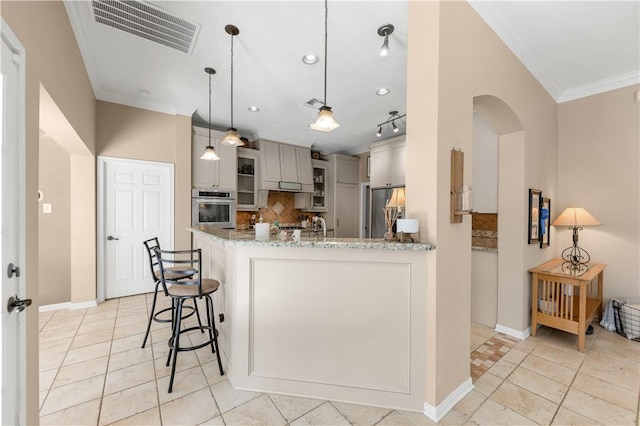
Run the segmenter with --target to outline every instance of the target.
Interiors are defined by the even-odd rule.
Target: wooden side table
[[[603,271],[607,265],[598,263],[589,264],[589,270],[582,276],[569,275],[562,272],[563,259],[554,259],[528,270],[532,273],[532,316],[531,335],[535,337],[538,324],[544,325],[578,335],[578,344],[580,353],[585,351],[585,332],[597,312],[602,319],[603,279]],[[593,292],[592,283],[597,277],[597,292]]]

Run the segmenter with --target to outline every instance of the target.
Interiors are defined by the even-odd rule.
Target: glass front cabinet
[[[254,211],[258,209],[258,181],[257,179],[258,173],[257,169],[258,165],[259,151],[246,148],[237,148],[237,211]]]
[[[328,161],[320,160],[312,159],[313,181],[313,193],[299,193],[295,194],[295,207],[310,212],[326,212],[328,208],[327,201],[329,199],[328,168]]]

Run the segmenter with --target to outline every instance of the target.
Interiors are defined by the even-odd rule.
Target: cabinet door
[[[390,184],[396,186],[405,184],[405,175],[406,153],[406,146],[404,142],[400,144],[391,144],[389,152],[389,168]]]
[[[303,184],[312,185],[313,183],[313,172],[311,158],[311,153],[309,148],[300,147],[296,147],[295,150],[296,150],[297,170],[299,182]]]
[[[336,165],[336,182],[341,183],[358,184],[358,159],[349,157],[344,157],[342,158],[337,158]]]
[[[296,154],[296,147],[289,145],[280,145],[280,157],[281,173],[282,181],[291,182],[299,182],[297,157]]]
[[[237,151],[237,211],[252,211],[257,209],[257,195],[258,189],[257,185],[258,167],[258,151],[239,148]]]
[[[390,183],[389,169],[390,153],[387,146],[376,148],[371,150],[370,157],[370,187],[373,188],[388,186]]]
[[[220,142],[219,143],[219,151],[218,153],[220,157],[219,166],[219,178],[218,187],[222,189],[236,190],[237,186],[237,147]]]
[[[193,160],[192,183],[194,187],[208,188],[213,187],[217,187],[219,183],[219,177],[220,161],[201,160],[200,157],[204,151],[209,142],[208,136],[194,135],[193,152]],[[213,138],[212,136],[211,142],[218,155],[220,155],[219,146],[219,139]]]
[[[357,185],[349,184],[345,184],[337,183],[335,189],[335,200],[336,212],[335,235],[336,238],[356,238],[358,235],[358,201]]]
[[[261,157],[261,176],[264,181],[274,182],[278,182],[282,180],[280,166],[280,149],[279,144],[267,141],[261,141],[260,145]]]

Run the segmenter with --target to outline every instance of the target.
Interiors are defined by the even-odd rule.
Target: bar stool
[[[158,262],[156,256],[155,249],[161,249],[160,244],[157,237],[142,241],[148,254],[151,274],[154,281],[155,287],[151,310],[145,335],[141,348],[145,347],[150,331],[152,321],[163,323],[173,322],[173,317],[175,310],[174,302],[172,298],[172,306],[156,312],[155,311],[159,287],[161,283],[160,279]],[[191,276],[188,272],[186,274],[184,271],[190,269],[186,266],[181,268],[174,268],[172,273],[166,272],[169,279],[178,279],[187,278]],[[197,306],[194,301],[194,306],[185,306],[184,308],[190,311],[185,315],[185,319],[191,316],[195,313],[201,326],[201,322]],[[171,318],[162,318],[159,316],[171,310]],[[165,296],[168,296],[168,292],[164,290]]]
[[[155,252],[159,264],[160,280],[164,288],[172,298],[175,304],[175,312],[172,328],[172,337],[167,341],[170,349],[167,359],[166,366],[172,365],[168,393],[172,392],[178,352],[194,350],[211,345],[212,353],[216,353],[220,374],[224,375],[218,342],[218,332],[215,326],[215,316],[211,295],[218,290],[220,283],[216,279],[201,278],[201,249],[174,251],[161,250],[156,247]],[[184,302],[188,300],[204,299],[206,304],[207,321],[205,325],[193,326],[182,329],[182,313]],[[195,330],[208,330],[209,338],[206,342],[191,346],[180,346],[180,335]],[[175,279],[168,278],[170,274],[177,269],[191,274],[189,278]]]

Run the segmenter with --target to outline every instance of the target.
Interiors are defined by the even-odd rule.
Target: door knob
[[[20,277],[20,268],[12,263],[9,263],[7,270],[7,272],[8,278],[12,278],[15,274],[16,277]]]
[[[110,235],[107,238],[107,240],[111,241],[114,240],[119,240],[119,238],[114,237]]]
[[[10,297],[8,301],[7,308],[9,313],[11,313],[15,310],[17,313],[21,312],[27,307],[31,305],[32,301],[31,299],[25,299],[23,300],[19,299],[17,295],[14,297]]]

